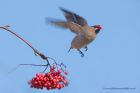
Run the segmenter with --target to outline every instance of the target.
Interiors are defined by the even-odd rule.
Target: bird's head
[[[97,35],[99,32],[102,28],[102,26],[100,25],[93,25],[95,26],[91,26],[95,28],[95,31]]]

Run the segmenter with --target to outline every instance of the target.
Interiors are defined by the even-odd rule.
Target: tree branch
[[[42,59],[46,60],[49,66],[51,67],[51,66],[48,60],[48,57],[46,56],[35,48],[28,42],[26,41],[28,40],[26,40],[21,36],[15,32],[9,29],[10,26],[8,25],[4,26],[0,26],[0,28],[4,30],[4,31],[8,31],[9,32],[17,37],[25,43],[33,50],[35,54],[40,56]],[[50,58],[50,57],[49,56],[49,58]],[[52,58],[51,57],[51,59],[52,59]]]

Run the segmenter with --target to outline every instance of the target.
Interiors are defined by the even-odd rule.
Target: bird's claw
[[[84,55],[85,54],[81,53],[81,57],[84,57]]]
[[[35,51],[34,54],[36,57],[38,55]]]
[[[85,51],[89,50],[88,49],[87,45],[85,48]]]
[[[68,54],[72,48],[71,46],[70,49],[68,50]]]
[[[81,55],[81,57],[84,57],[84,53],[79,49],[78,50]]]

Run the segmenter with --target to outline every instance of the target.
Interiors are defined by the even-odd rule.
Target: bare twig
[[[28,42],[26,41],[28,40],[26,40],[21,36],[15,32],[9,29],[10,26],[8,25],[4,26],[0,26],[1,29],[4,29],[4,31],[7,31],[11,33],[17,37],[25,43],[33,50],[35,54],[39,55],[42,59],[46,60],[49,66],[51,67],[50,62],[49,64],[48,57],[47,56],[46,56],[35,48]],[[49,59],[53,59],[54,58],[50,58],[49,56]]]
[[[48,67],[48,63],[47,65],[43,65],[31,64],[20,64],[18,65],[14,68],[8,72],[8,74],[13,72],[21,66],[46,66],[46,68],[45,69]],[[44,70],[44,71],[45,71],[45,70]]]
[[[49,65],[50,69],[53,67],[52,66],[56,65],[58,70],[58,67],[60,67],[64,73],[65,70],[63,68],[67,69],[66,68],[66,66],[62,63],[58,64],[55,59],[54,59],[50,57],[45,56],[45,55],[32,46],[29,42],[26,41],[28,40],[26,40],[21,36],[15,32],[9,29],[10,26],[8,25],[5,26],[0,26],[0,29],[4,29],[2,30],[7,31],[9,32],[17,37],[25,43],[34,51],[35,55],[37,55],[41,57],[42,59],[47,61],[47,64],[46,65],[42,65],[30,64],[20,64],[11,71],[12,72],[18,68],[20,66],[30,65],[31,66],[46,66],[45,70],[42,72],[45,72]],[[52,60],[53,62],[51,65],[48,59]]]

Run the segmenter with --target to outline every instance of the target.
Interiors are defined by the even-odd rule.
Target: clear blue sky
[[[7,71],[11,69],[19,64],[26,63],[41,64],[45,64],[45,61],[34,55],[32,50],[26,45],[14,36],[4,31],[0,30],[0,42],[1,44],[0,49],[1,53],[0,60],[0,93],[55,93],[118,93],[140,93],[140,34],[140,0],[0,0],[0,25],[10,25],[12,30],[13,30],[20,34],[39,50],[48,56],[52,57],[58,61],[66,64],[70,74],[69,74],[68,78],[70,82],[69,86],[61,90],[55,90],[51,91],[31,89],[26,82],[31,79],[37,72],[41,72],[44,68],[36,67],[21,67],[11,74],[7,75],[3,74]],[[89,50],[85,53],[85,57],[81,58],[79,54],[76,50],[73,50],[69,53],[67,53],[72,39],[75,35],[68,30],[59,29],[46,24],[44,19],[47,17],[52,17],[57,18],[64,19],[62,12],[58,8],[60,6],[75,12],[80,15],[87,19],[89,25],[101,24],[103,27],[96,40],[88,46]],[[135,90],[116,90],[102,89],[105,88],[111,88],[113,87],[118,88],[122,88],[126,87],[131,88],[135,88]]]

